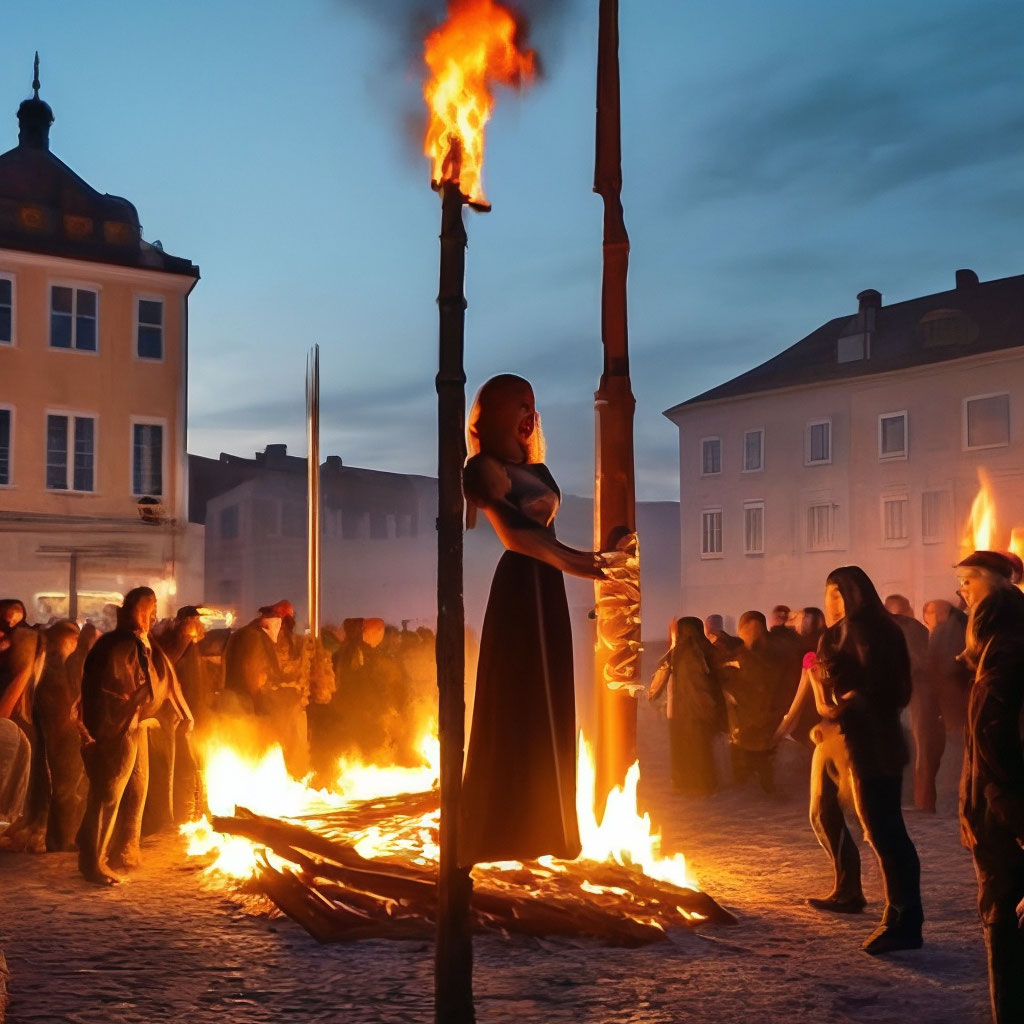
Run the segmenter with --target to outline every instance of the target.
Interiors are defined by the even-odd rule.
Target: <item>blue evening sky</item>
[[[16,144],[15,109],[30,92],[32,53],[42,53],[42,95],[55,111],[51,149],[97,189],[127,197],[138,207],[145,237],[199,263],[203,276],[191,301],[190,451],[248,454],[272,441],[304,447],[303,377],[306,348],[321,343],[324,451],[355,465],[428,474],[434,471],[438,203],[420,153],[420,69],[409,44],[411,11],[439,12],[441,5],[403,0],[179,0],[165,4],[37,0],[5,7],[0,49],[0,151]],[[762,361],[835,316],[855,311],[857,291],[873,286],[890,302],[951,288],[956,267],[973,267],[984,280],[1024,272],[1024,5],[973,0],[837,3],[788,0],[622,0],[620,10],[625,212],[632,243],[629,297],[639,496],[678,498],[677,435],[661,411]],[[526,95],[500,94],[489,137],[484,183],[495,210],[487,216],[468,214],[467,397],[493,372],[517,371],[534,381],[554,471],[566,492],[592,492],[593,396],[600,370],[599,308],[601,201],[592,191],[597,0],[533,0],[537,44],[548,74]]]

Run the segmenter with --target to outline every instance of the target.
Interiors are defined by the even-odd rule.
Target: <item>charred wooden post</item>
[[[438,530],[436,659],[439,700],[439,718],[441,810],[439,840],[438,907],[435,970],[435,1019],[438,1024],[470,1024],[475,1020],[472,989],[472,947],[469,909],[472,887],[469,871],[458,865],[458,828],[465,741],[463,551],[464,502],[461,476],[465,459],[465,375],[463,363],[465,302],[464,290],[466,235],[462,209],[467,202],[458,185],[459,145],[454,140],[449,158],[456,167],[439,185],[442,201],[440,245],[439,324],[439,370],[435,381],[438,398]]]
[[[604,202],[601,327],[604,359],[599,388],[595,395],[596,434],[595,457],[595,546],[600,550],[611,550],[636,527],[633,428],[634,402],[629,373],[627,318],[627,283],[629,244],[621,202],[621,156],[618,45],[618,0],[600,0],[597,88],[595,190]],[[602,581],[596,585],[598,641],[595,656],[597,727],[596,754],[597,794],[606,794],[613,785],[621,785],[636,755],[637,702],[629,688],[638,684],[639,614],[624,613],[612,583]]]

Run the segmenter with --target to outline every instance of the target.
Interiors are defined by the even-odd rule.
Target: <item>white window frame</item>
[[[101,304],[102,288],[96,283],[79,280],[61,279],[50,279],[44,291],[47,350],[53,352],[75,353],[86,356],[99,356],[101,349]],[[72,343],[70,347],[64,348],[52,345],[52,292],[53,288],[70,288],[75,292],[85,290],[95,293],[96,299],[96,348],[92,350],[79,348],[75,343],[77,331],[76,318],[77,298],[73,296],[72,329]]]
[[[702,559],[719,559],[724,557],[724,518],[722,506],[713,506],[701,509],[700,551]],[[718,525],[718,533],[719,549],[715,551],[705,551],[705,517],[716,514],[719,518]]]
[[[805,429],[805,466],[827,465],[832,463],[833,447],[834,442],[831,417],[807,421]],[[828,458],[813,460],[811,456],[811,433],[814,426],[828,426]]]
[[[131,495],[136,498],[147,497],[155,497],[160,499],[162,504],[166,504],[168,488],[168,468],[169,464],[168,451],[168,440],[169,436],[166,419],[155,417],[141,417],[131,416],[130,420],[129,441],[129,459],[128,463]],[[162,494],[155,494],[148,492],[139,492],[135,491],[134,466],[134,435],[136,426],[160,426],[162,431],[161,442],[161,476]]]
[[[748,556],[762,556],[765,551],[765,503],[763,499],[743,501],[743,532],[744,554]],[[748,530],[747,517],[748,511],[760,510],[761,516],[761,543],[759,548],[748,547]]]
[[[0,271],[0,279],[9,281],[11,285],[11,337],[8,342],[0,338],[0,347],[17,347],[17,279],[14,273],[7,271]]]
[[[721,436],[712,435],[707,437],[701,438],[699,451],[700,457],[700,474],[702,477],[715,476],[720,476],[722,472],[723,458],[723,448]],[[718,457],[719,467],[717,471],[706,472],[704,466],[704,460],[705,444],[710,442],[717,442],[719,458]]]
[[[1012,413],[1009,391],[998,392],[974,395],[965,397],[962,401],[962,450],[967,451],[978,451],[1009,447],[1012,424],[1011,419]],[[1007,441],[993,444],[969,445],[968,410],[969,403],[997,397],[1007,397]]]
[[[9,489],[15,487],[15,462],[14,458],[15,446],[15,431],[16,411],[13,405],[6,403],[0,403],[0,411],[4,411],[9,413],[9,440],[8,463],[8,480],[6,483],[0,482],[0,490]]]
[[[905,460],[909,457],[909,419],[907,409],[879,414],[878,420],[878,456],[880,461]],[[902,451],[889,453],[883,452],[883,421],[897,418],[902,418],[903,422],[904,444]]]
[[[138,292],[133,294],[133,321],[132,348],[134,360],[148,364],[159,364],[166,362],[167,344],[168,333],[166,317],[168,304],[165,297],[159,294]],[[157,358],[141,355],[139,350],[140,304],[143,301],[160,303],[162,309],[161,336],[161,355]]]
[[[908,547],[910,543],[911,511],[909,494],[905,492],[895,492],[881,495],[879,508],[882,545],[888,548]],[[905,507],[903,521],[907,536],[896,538],[887,536],[887,526],[886,505],[891,502],[903,502]]]
[[[830,500],[816,500],[804,502],[804,524],[807,528],[806,541],[806,551],[828,551],[837,549],[838,504]],[[827,507],[829,511],[829,520],[831,537],[827,543],[814,543],[811,536],[810,523],[810,510],[818,507]]]
[[[43,429],[43,467],[44,471],[43,488],[47,494],[71,494],[94,495],[99,493],[97,485],[99,456],[99,413],[82,410],[73,410],[62,408],[46,408],[44,412]],[[62,416],[68,419],[67,436],[67,449],[68,457],[66,469],[66,482],[70,485],[65,488],[51,488],[47,486],[46,474],[48,467],[48,420],[49,416]],[[71,486],[74,482],[74,421],[81,418],[93,420],[92,485],[91,490],[82,490]]]
[[[743,473],[758,473],[764,471],[765,455],[765,430],[763,427],[745,431],[743,435],[742,459],[741,462]],[[760,466],[753,468],[748,468],[746,464],[747,447],[746,442],[747,437],[752,434],[756,434],[760,435],[759,445],[760,459]]]
[[[952,492],[949,488],[933,488],[921,492],[921,544],[933,544],[944,543],[952,539],[952,533],[950,529],[953,521],[952,511],[953,507]],[[947,526],[947,535],[927,533],[925,529],[924,511],[925,497],[930,494],[943,495],[945,499],[945,518],[949,521],[939,525]]]

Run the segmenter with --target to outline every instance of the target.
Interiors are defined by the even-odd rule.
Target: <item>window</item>
[[[710,509],[702,511],[702,532],[701,553],[703,557],[713,557],[722,555],[722,509]]]
[[[819,503],[809,505],[807,509],[807,544],[809,550],[824,550],[831,549],[835,543],[835,536],[836,506],[831,503]]]
[[[11,344],[13,340],[13,282],[10,278],[0,277],[0,344]]]
[[[717,438],[706,438],[701,441],[702,455],[702,475],[713,475],[721,473],[721,440]]]
[[[970,449],[1001,447],[1009,444],[1010,424],[1009,394],[994,394],[965,399],[964,407],[964,447]]]
[[[139,299],[137,305],[137,355],[141,358],[159,360],[163,359],[163,300]]]
[[[12,421],[13,415],[10,408],[0,408],[0,486],[11,485],[11,454],[12,432]]]
[[[47,415],[46,452],[46,488],[56,490],[71,490],[91,493],[95,488],[94,474],[95,452],[95,418],[90,416],[58,414]]]
[[[907,413],[903,412],[883,414],[879,417],[879,459],[898,459],[907,457],[908,451]]]
[[[162,483],[163,451],[163,428],[161,424],[143,423],[133,423],[132,467],[133,495],[161,496],[163,492]]]
[[[238,538],[239,534],[239,506],[236,504],[223,507],[220,511],[218,523],[219,529],[219,535],[222,540],[230,540]]]
[[[761,429],[745,432],[743,446],[743,472],[754,472],[763,470],[763,451],[764,431]]]
[[[831,463],[831,420],[826,420],[808,422],[807,427],[805,461],[807,465]]]
[[[909,504],[907,496],[883,497],[882,505],[883,541],[888,544],[904,544],[908,539],[909,511]]]
[[[97,351],[97,317],[98,295],[96,291],[62,286],[52,286],[50,306],[50,347],[81,350],[93,352]]]
[[[923,543],[938,543],[946,541],[950,530],[952,506],[951,493],[947,491],[927,491],[922,493],[922,509],[921,538]]]
[[[744,502],[744,551],[746,555],[764,554],[764,502],[760,501]]]

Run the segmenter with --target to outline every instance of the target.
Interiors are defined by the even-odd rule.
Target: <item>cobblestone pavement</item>
[[[660,730],[665,728],[645,711],[644,795],[666,828],[666,846],[685,850],[704,886],[742,919],[739,927],[675,933],[667,943],[640,950],[605,949],[593,943],[477,938],[475,984],[478,1018],[482,1023],[663,1024],[680,1021],[839,1022],[954,1024],[988,1021],[984,960],[969,858],[957,844],[957,829],[948,805],[938,817],[909,814],[908,825],[922,855],[927,919],[925,949],[873,961],[857,948],[880,914],[878,875],[870,851],[865,850],[867,914],[847,919],[814,913],[802,898],[826,892],[831,879],[805,819],[804,794],[796,783],[787,799],[729,791],[704,802],[686,802],[668,792]],[[196,869],[182,862],[180,841],[170,835],[145,846],[146,863],[127,885],[102,891],[79,882],[73,855],[0,855],[0,942],[10,970],[8,1024],[147,1024],[165,1021],[234,1024],[264,1022],[426,1022],[432,1019],[432,946],[427,943],[366,942],[350,946],[319,946],[288,920],[249,916],[235,903],[202,888]]]

